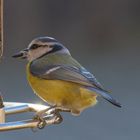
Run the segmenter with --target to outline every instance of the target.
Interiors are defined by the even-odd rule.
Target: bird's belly
[[[79,84],[75,84],[75,83],[58,80],[48,80],[42,79],[35,77],[30,74],[28,76],[28,80],[32,88],[37,95],[48,103],[52,105],[56,105],[67,109],[71,109],[74,114],[80,112],[86,108],[95,104],[96,104],[96,94],[88,90],[81,87],[80,86]]]

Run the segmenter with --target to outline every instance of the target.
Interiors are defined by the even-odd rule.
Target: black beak
[[[12,57],[15,58],[22,58],[23,56],[23,52],[19,52],[19,53],[13,55]]]
[[[18,58],[25,59],[26,57],[25,53],[27,52],[24,51],[20,51],[22,52],[17,53],[11,57],[16,58]]]

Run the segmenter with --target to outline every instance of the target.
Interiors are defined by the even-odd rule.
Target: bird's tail
[[[120,103],[114,99],[110,94],[109,96],[109,92],[101,89],[99,89],[92,87],[85,87],[88,89],[95,92],[100,95],[106,100],[112,104],[118,107],[122,107]]]

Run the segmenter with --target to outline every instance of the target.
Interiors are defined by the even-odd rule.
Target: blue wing
[[[33,75],[43,79],[52,80],[60,80],[67,81],[79,84],[85,88],[86,88],[95,92],[100,95],[105,99],[114,105],[121,107],[121,105],[114,99],[110,96],[106,90],[104,90],[100,83],[96,80],[95,76],[93,75],[84,68],[78,68],[73,66],[65,65],[48,65],[44,67],[37,67],[37,66],[32,64],[30,67],[30,71]]]

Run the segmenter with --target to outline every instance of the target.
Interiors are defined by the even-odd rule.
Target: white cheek
[[[28,56],[27,57],[28,61],[32,61],[40,57],[46,53],[52,50],[52,48],[44,47],[40,47],[42,48],[38,48],[34,50],[28,52]]]
[[[32,55],[32,53],[30,52],[28,52],[27,59],[28,61],[32,61],[33,60]]]

